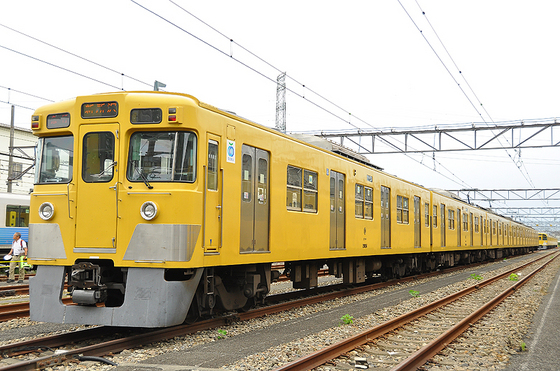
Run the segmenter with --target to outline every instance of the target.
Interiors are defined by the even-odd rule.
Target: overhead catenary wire
[[[449,75],[451,77],[470,104],[481,118],[484,123],[488,126],[488,123],[478,109],[451,71],[430,42],[422,30],[401,2],[401,0],[397,0],[400,5],[409,18],[421,35]],[[453,59],[437,33],[427,18],[426,14],[419,5],[418,0],[415,0],[422,13],[446,52],[462,77],[465,82],[467,80]],[[530,186],[535,188],[534,184],[531,179],[529,174],[520,158],[521,166],[519,166],[506,148],[504,148],[507,154],[521,173]],[[492,122],[494,121],[476,95],[468,82],[466,82],[473,94]],[[503,147],[500,140],[498,137],[498,142]],[[509,145],[509,142],[506,137],[506,141]],[[522,168],[522,166],[525,170],[525,173]]]
[[[97,66],[114,73],[130,79],[137,82],[148,86],[152,86],[152,84],[143,81],[133,77],[126,75],[123,73],[101,64],[59,47],[30,35],[27,34],[8,26],[4,25],[5,24],[0,24],[0,26],[26,37],[53,48],[72,56]]]

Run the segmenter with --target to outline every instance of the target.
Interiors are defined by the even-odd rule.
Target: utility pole
[[[277,83],[276,106],[276,123],[275,125],[276,129],[283,133],[287,132],[286,131],[286,98],[285,100],[286,85],[285,81],[286,73],[284,72],[277,77]]]
[[[8,165],[7,188],[7,192],[10,193],[12,192],[12,181],[13,175],[12,177],[13,163],[13,158],[14,136],[14,105],[12,105],[11,108],[11,119],[10,128],[9,161]]]

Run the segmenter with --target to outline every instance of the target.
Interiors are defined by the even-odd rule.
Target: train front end
[[[202,275],[202,254],[195,254],[195,246],[200,245],[202,197],[198,189],[198,130],[196,126],[197,99],[184,95],[150,92],[122,93],[80,97],[40,108],[32,115],[32,129],[39,138],[34,189],[30,205],[30,241],[29,259],[38,267],[36,276],[30,280],[30,311],[32,320],[48,322],[143,327],[163,327],[183,323]]]

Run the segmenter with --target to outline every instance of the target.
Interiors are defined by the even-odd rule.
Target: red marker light
[[[174,122],[177,121],[176,115],[172,115],[168,116],[168,121]]]

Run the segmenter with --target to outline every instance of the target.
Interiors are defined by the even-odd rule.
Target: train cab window
[[[82,179],[86,182],[90,183],[99,182],[108,182],[112,180],[113,176],[113,169],[116,164],[114,161],[114,156],[115,138],[113,132],[93,132],[85,135],[83,139],[82,172]]]
[[[6,205],[6,227],[29,227],[29,206],[13,205]]]
[[[399,223],[408,224],[409,222],[409,199],[406,197],[401,196],[397,196],[397,222]]]
[[[437,228],[438,223],[437,222],[437,213],[438,209],[437,204],[435,205],[433,205],[433,228]]]
[[[425,203],[425,227],[429,227],[430,225],[430,214],[429,216],[430,207],[429,203]]]
[[[197,144],[196,135],[191,132],[136,132],[131,136],[127,170],[127,180],[134,182],[170,182],[174,181],[187,182],[194,182],[196,177],[196,148]]]
[[[73,136],[50,137],[40,138],[38,142],[37,149],[36,168],[39,170],[35,172],[35,184],[45,184],[68,183],[73,179],[73,153],[74,141]]]

